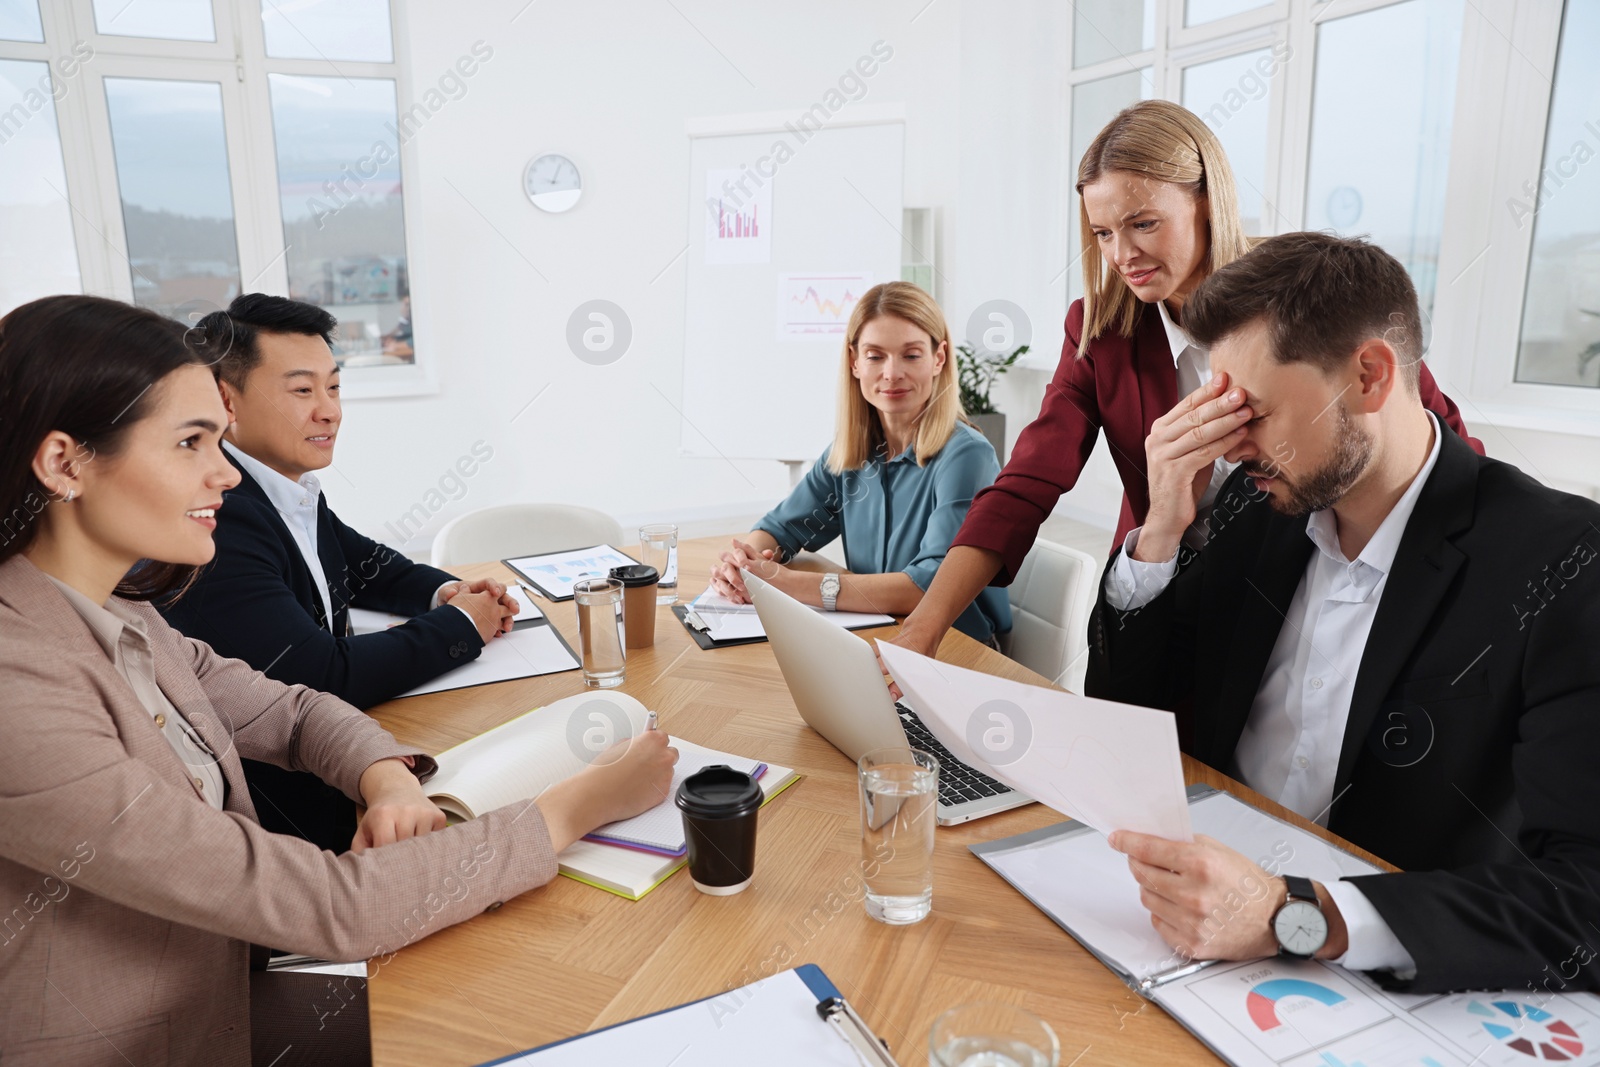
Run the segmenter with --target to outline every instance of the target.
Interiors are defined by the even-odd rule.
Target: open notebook
[[[634,698],[615,692],[601,695],[584,692],[527,713],[438,755],[439,771],[427,784],[429,798],[449,815],[464,819],[538,796],[545,788],[582,770],[596,754],[613,741],[645,730],[648,711]],[[600,828],[558,855],[562,874],[636,900],[685,862],[686,844],[681,818],[672,798],[683,779],[706,766],[723,763],[757,777],[767,800],[798,779],[794,771],[706,748],[673,736],[672,743],[680,754],[671,789],[660,804],[638,816]]]

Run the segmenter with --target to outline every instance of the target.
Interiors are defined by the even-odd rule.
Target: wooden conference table
[[[682,870],[636,903],[563,877],[457,926],[415,942],[372,973],[368,988],[375,1065],[471,1065],[727,990],[801,963],[818,963],[906,1067],[927,1062],[926,1033],[934,1018],[949,1007],[978,999],[1011,1002],[1046,1018],[1061,1039],[1061,1065],[1215,1064],[1215,1056],[1160,1010],[1145,1002],[968,851],[966,846],[1059,822],[1060,814],[1036,804],[937,832],[932,915],[917,925],[891,928],[868,919],[861,901],[858,798],[854,764],[801,722],[767,643],[701,651],[665,607],[660,607],[654,647],[629,653],[624,691],[660,713],[661,728],[698,743],[797,769],[806,777],[772,801],[761,813],[755,883],[738,897],[700,895]],[[387,702],[372,714],[401,740],[437,753],[533,708],[582,690],[581,673],[573,672]],[[953,630],[939,649],[940,660],[1036,685],[1047,680]],[[726,537],[680,544],[681,595],[697,596]],[[1186,778],[1227,789],[1330,840],[1339,840],[1186,755]],[[574,606],[541,602],[554,624],[577,646]],[[463,577],[511,577],[500,563],[458,568]],[[893,627],[862,632],[863,637],[889,636]]]

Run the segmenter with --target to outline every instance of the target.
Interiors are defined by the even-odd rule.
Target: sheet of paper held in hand
[[[884,662],[920,719],[953,754],[975,768],[1104,834],[1128,829],[1186,843],[1193,840],[1175,724],[1171,713],[1084,697],[1004,679],[950,665],[883,642],[876,643]]]

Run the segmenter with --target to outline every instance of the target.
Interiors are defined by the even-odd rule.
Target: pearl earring
[[[69,490],[63,499],[63,503],[69,503],[75,498],[75,490]]]

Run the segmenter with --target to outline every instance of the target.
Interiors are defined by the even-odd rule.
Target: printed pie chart
[[[1470,1014],[1486,1017],[1483,1027],[1489,1034],[1509,1048],[1529,1058],[1555,1062],[1571,1061],[1582,1054],[1584,1046],[1572,1026],[1536,1006],[1509,1001],[1498,1001],[1487,1004],[1474,1000],[1466,1008]]]
[[[1309,998],[1329,1007],[1347,1000],[1344,996],[1327,987],[1314,982],[1296,978],[1283,978],[1264,981],[1252,987],[1245,1000],[1249,1016],[1258,1028],[1265,1033],[1283,1024],[1277,1013],[1277,1002],[1285,997],[1295,996]]]

